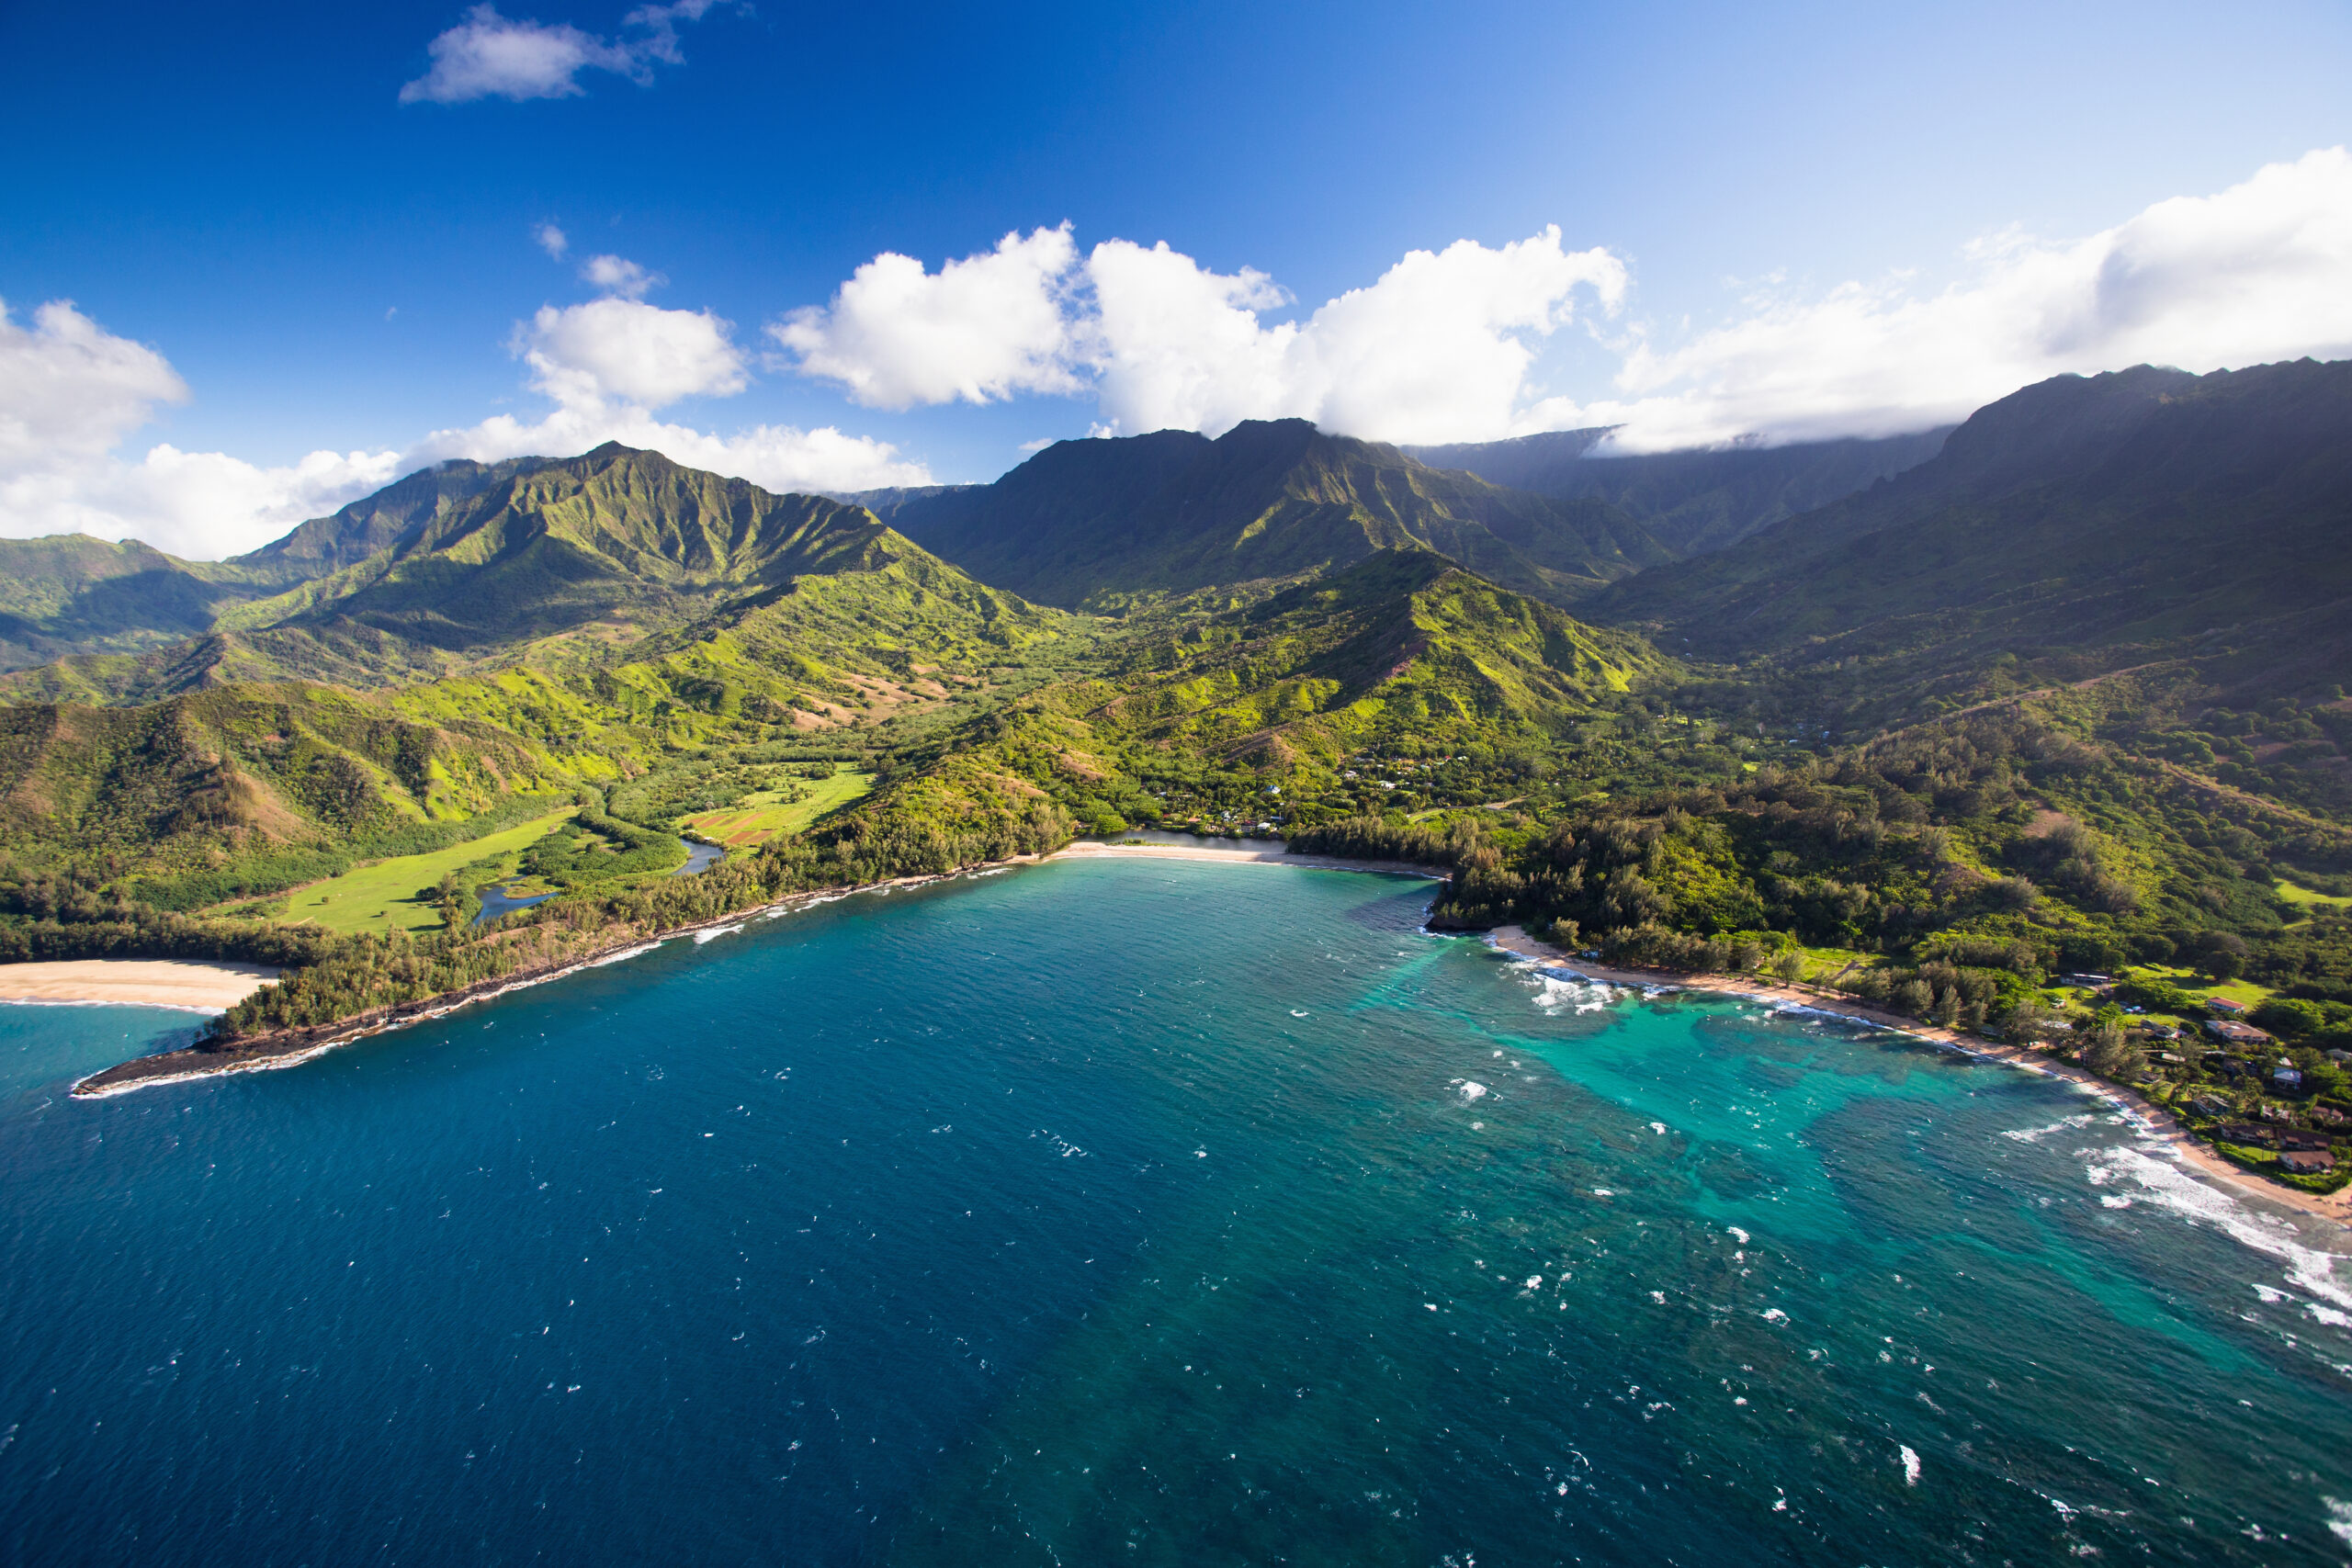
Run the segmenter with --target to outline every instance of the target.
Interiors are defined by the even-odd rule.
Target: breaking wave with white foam
[[[2126,1144],[2088,1151],[2087,1177],[2095,1187],[2132,1185],[2132,1190],[2106,1195],[2125,1200],[2111,1208],[2144,1203],[2174,1213],[2196,1224],[2212,1226],[2250,1249],[2281,1260],[2286,1280],[2294,1289],[2318,1300],[2308,1306],[2322,1322],[2333,1322],[2340,1313],[2352,1310],[2352,1282],[2338,1271],[2346,1255],[2306,1244],[2290,1220],[2259,1213],[2220,1188],[2138,1146]]]

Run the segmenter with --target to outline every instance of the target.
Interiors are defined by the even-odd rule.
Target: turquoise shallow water
[[[1419,926],[1424,885],[1288,867],[1070,863],[818,908],[639,957],[281,1071],[72,1103],[71,1079],[187,1027],[186,1016],[119,1009],[0,1009],[0,1558],[17,1563],[1666,1563],[2339,1562],[2352,1525],[2352,1275],[2322,1229],[2228,1199],[2150,1157],[2132,1129],[2065,1087],[1833,1022],[1714,999],[1611,998]]]

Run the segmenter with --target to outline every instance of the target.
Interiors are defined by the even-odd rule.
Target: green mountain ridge
[[[1559,502],[1425,466],[1392,446],[1325,434],[1303,420],[1245,422],[1214,441],[1186,431],[1056,444],[989,486],[912,498],[890,509],[889,521],[912,539],[978,577],[1043,604],[1114,608],[1136,597],[1172,594],[1344,566],[1385,547],[1431,548],[1511,590],[1567,605],[1614,580],[1671,558],[1641,526],[1601,502]]]
[[[1616,625],[1645,625],[1702,658],[1756,660],[1815,672],[1836,667],[1887,694],[1977,691],[2184,659],[2231,684],[2280,691],[2318,689],[2352,676],[2352,362],[2303,361],[2202,376],[2146,367],[2093,378],[2058,377],[1986,406],[1951,434],[1936,457],[1879,486],[1769,528],[1725,550],[1651,571],[1600,595],[1589,613]]]
[[[720,627],[756,647],[797,639],[864,671],[882,668],[844,650],[865,641],[898,660],[968,660],[1063,633],[1065,618],[971,581],[857,509],[815,496],[777,496],[749,483],[685,468],[662,456],[608,445],[579,458],[430,469],[384,492],[401,506],[354,503],[297,555],[320,564],[389,529],[393,540],[353,563],[272,595],[229,606],[205,636],[138,655],[83,655],[0,679],[0,692],[16,700],[134,703],[241,681],[298,679],[368,688],[514,663],[582,669],[659,656]]]

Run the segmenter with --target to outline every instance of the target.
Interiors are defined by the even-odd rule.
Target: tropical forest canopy
[[[1599,431],[1413,454],[1288,421],[1057,445],[992,484],[835,497],[775,494],[634,449],[427,468],[244,558],[208,564],[77,536],[0,543],[0,951],[10,957],[157,952],[266,958],[299,971],[230,1025],[318,1021],[792,890],[929,872],[1148,826],[1284,835],[1329,852],[1447,866],[1441,924],[1526,923],[1576,945],[1663,964],[1812,962],[1910,1011],[1984,1024],[2043,1004],[2053,975],[2137,964],[2188,983],[2257,983],[2290,1043],[2352,1036],[2352,363],[2298,362],[2201,377],[2151,367],[2030,386],[1949,431],[1881,441],[1618,457]],[[309,914],[300,895],[372,863],[458,855],[424,897],[442,924],[373,931]],[[746,825],[718,871],[677,878],[677,832]],[[557,897],[491,925],[471,920],[491,886]],[[559,833],[466,862],[464,846],[555,816]]]

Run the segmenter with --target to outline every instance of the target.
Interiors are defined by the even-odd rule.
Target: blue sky
[[[2352,343],[2352,326],[2299,302],[2351,281],[2326,217],[2345,175],[2311,156],[2352,141],[2352,16],[2341,6],[1189,6],[1141,8],[685,5],[662,24],[598,0],[511,0],[497,25],[562,28],[616,68],[582,67],[569,96],[434,101],[432,40],[469,24],[466,6],[0,7],[0,287],[22,355],[62,354],[67,326],[32,327],[43,302],[70,299],[91,330],[153,353],[88,395],[95,412],[48,445],[86,452],[73,470],[0,450],[0,533],[50,532],[61,520],[187,547],[244,536],[368,479],[370,466],[175,501],[168,475],[133,473],[156,442],[276,474],[319,448],[388,461],[487,447],[484,420],[552,438],[595,423],[541,424],[566,369],[608,419],[624,403],[699,433],[829,428],[940,479],[989,479],[1039,438],[1293,412],[1396,439],[1500,435],[1565,423],[1621,423],[1656,446],[1758,430],[1780,437],[1930,423],[1951,394],[1883,381],[1870,366],[1981,335],[1986,313],[2030,314],[2100,271],[2176,278],[2180,299],[2088,348],[2020,350],[1941,377],[1980,401],[1982,389],[2126,353],[2223,364]],[[929,269],[1066,221],[1069,239],[953,299],[865,298],[810,320],[795,344],[765,329],[834,296],[878,252],[903,253]],[[1088,260],[1109,241],[1166,244],[1195,265],[1120,286],[1162,336],[1120,337],[1110,268]],[[708,353],[717,317],[731,366],[647,380],[591,333],[684,333],[678,353]],[[1445,268],[1292,341],[1277,332],[1423,252],[1470,243]],[[2066,249],[2177,197],[2219,198],[2278,164],[2301,172],[2177,225],[2154,220],[2095,254]],[[580,269],[594,254],[620,255],[664,279],[594,316],[537,319],[599,298]],[[1166,367],[1238,309],[1259,333],[1215,362]],[[2289,276],[2218,329],[2207,290]],[[988,333],[1040,299],[1061,315],[1017,343]],[[1434,321],[1465,288],[1498,300],[1476,323]],[[978,313],[955,365],[910,365]],[[766,483],[796,475],[774,444],[742,463]],[[1952,288],[1976,291],[1934,322],[1903,313]],[[1559,240],[1505,265],[1482,259],[1555,226]],[[922,333],[893,337],[888,310],[916,310]],[[533,240],[549,223],[567,237],[560,259]],[[898,355],[853,395],[870,355]],[[1417,391],[1349,399],[1367,380]],[[1817,383],[1786,390],[1792,355]]]

